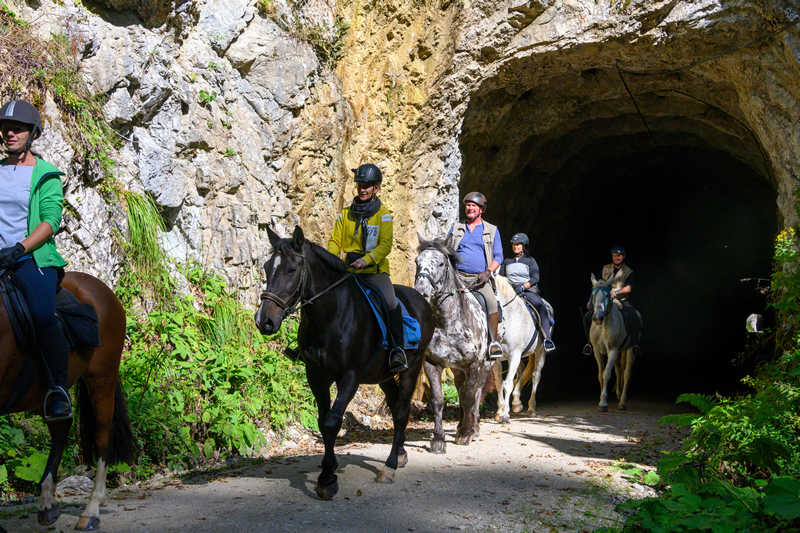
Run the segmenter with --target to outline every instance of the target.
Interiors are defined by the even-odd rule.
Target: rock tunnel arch
[[[717,68],[647,69],[646,51],[634,47],[619,55],[629,67],[589,60],[593,51],[577,49],[510,61],[472,95],[458,141],[462,159],[460,193],[480,189],[491,200],[486,219],[499,225],[504,242],[519,230],[527,233],[541,270],[542,293],[556,308],[556,356],[549,357],[540,389],[542,397],[594,397],[597,393],[597,369],[593,359],[579,353],[585,339],[579,317],[588,297],[590,274],[609,262],[611,246],[621,244],[629,250],[628,261],[638,275],[634,303],[644,316],[643,355],[634,366],[633,394],[672,397],[682,392],[729,393],[736,389],[749,368],[733,366],[731,360],[745,347],[745,318],[752,312],[764,312],[765,302],[755,280],[769,278],[773,238],[784,222],[777,203],[780,188],[769,152],[749,119],[741,88]]]

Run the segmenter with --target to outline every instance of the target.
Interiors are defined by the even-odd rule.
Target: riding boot
[[[584,326],[587,339],[589,338],[589,334],[591,326],[592,316],[592,311],[585,313],[584,318]],[[588,341],[582,350],[583,355],[592,355],[593,351],[592,346]]]
[[[44,408],[46,421],[52,421],[72,418],[72,406],[68,391],[69,345],[60,327],[59,323],[55,327],[37,333],[37,343],[52,377],[53,386],[46,395]]]
[[[502,347],[497,340],[498,336],[498,328],[499,316],[498,312],[496,312],[488,315],[488,323],[490,331],[489,359],[497,359],[503,357],[503,352]]]
[[[544,311],[540,313],[541,328],[545,338],[544,341],[544,348],[547,353],[554,351],[557,348],[551,338],[551,334],[552,320],[547,312]]]
[[[390,340],[391,348],[389,357],[390,361],[390,370],[394,373],[402,372],[408,368],[406,356],[403,349],[404,343],[404,337],[402,313],[402,309],[399,304],[395,309],[389,311],[390,319]]]

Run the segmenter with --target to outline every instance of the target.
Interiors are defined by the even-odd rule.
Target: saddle
[[[364,280],[354,276],[356,283],[364,294],[377,320],[383,336],[382,347],[387,348],[389,344],[388,337],[389,332],[388,329],[389,320],[388,305],[382,293],[372,285]],[[404,350],[414,350],[418,348],[421,337],[421,329],[418,321],[410,315],[401,300],[398,297],[397,301],[402,311],[404,339]]]
[[[36,378],[41,357],[37,352],[33,326],[25,299],[13,279],[12,275],[8,274],[0,277],[0,293],[19,348],[28,355],[8,400],[0,409],[0,415],[8,413],[28,391]],[[80,302],[70,291],[58,285],[55,301],[56,317],[68,342],[71,351],[85,346],[96,347],[100,345],[98,316],[91,304]]]
[[[541,320],[539,314],[533,305],[525,298],[521,297],[534,323],[534,328],[537,332],[541,331]],[[548,310],[551,317],[549,321],[551,327],[554,326],[554,320],[551,318],[554,316],[552,305],[542,297],[542,301]],[[529,351],[538,335],[534,334],[522,352],[523,355]]]
[[[491,334],[489,330],[489,320],[488,305],[485,298],[483,294],[474,289],[471,289],[470,292],[474,295],[481,306],[483,310],[486,317],[487,325],[486,329],[488,338],[491,338]],[[503,323],[503,311],[502,304],[501,306],[498,301],[497,310],[498,308],[498,324]]]

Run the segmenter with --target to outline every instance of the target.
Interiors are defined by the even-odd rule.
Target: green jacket
[[[29,204],[27,219],[28,227],[26,236],[31,234],[42,222],[46,222],[51,226],[54,235],[60,229],[63,207],[63,191],[60,177],[65,174],[53,165],[36,157],[36,162],[32,174]],[[52,236],[31,252],[38,267],[65,267],[68,263],[58,252],[54,238]],[[5,164],[5,158],[0,163]]]

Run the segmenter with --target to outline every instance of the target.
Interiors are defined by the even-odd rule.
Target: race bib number
[[[368,252],[374,250],[377,246],[378,242],[378,238],[379,226],[375,225],[367,225],[366,229],[367,231],[367,236],[365,250]]]

